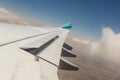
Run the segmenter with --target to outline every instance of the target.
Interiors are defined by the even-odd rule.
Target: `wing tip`
[[[62,26],[61,27],[61,28],[66,29],[71,29],[72,28],[72,24],[71,23],[67,23],[69,24],[66,24]]]

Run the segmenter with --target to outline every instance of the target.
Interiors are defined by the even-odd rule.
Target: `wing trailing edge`
[[[62,51],[61,56],[62,56],[60,60],[59,67],[59,69],[64,70],[72,70],[76,71],[79,70],[79,67],[76,65],[70,62],[63,58],[64,57],[76,57],[76,55],[72,53],[71,49],[72,51],[72,47],[65,43],[64,44],[62,48]]]

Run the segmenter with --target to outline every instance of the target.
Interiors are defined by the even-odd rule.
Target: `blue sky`
[[[15,13],[24,17],[28,19],[31,19],[47,25],[54,26],[58,26],[71,22],[74,26],[72,29],[72,33],[81,38],[96,39],[100,39],[101,35],[101,31],[103,27],[104,26],[108,26],[112,28],[116,33],[119,33],[120,31],[120,0],[0,0],[0,6],[8,9]]]

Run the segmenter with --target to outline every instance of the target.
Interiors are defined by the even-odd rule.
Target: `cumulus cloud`
[[[88,56],[93,56],[100,57],[100,58],[108,60],[110,62],[112,62],[119,63],[120,59],[120,34],[115,34],[113,30],[111,28],[107,27],[105,28],[103,28],[102,33],[103,36],[102,36],[101,40],[97,41],[82,40],[77,38],[73,38],[73,42],[74,41],[78,43],[80,44],[76,47],[79,49],[76,49],[83,53],[90,55]]]

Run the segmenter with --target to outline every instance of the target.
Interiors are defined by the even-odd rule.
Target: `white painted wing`
[[[60,60],[62,47],[66,36],[69,31],[68,28],[70,28],[70,24],[69,26],[63,26],[62,28],[50,30],[41,28],[23,26],[21,25],[16,25],[10,24],[0,23],[0,80],[58,80],[58,76],[57,74],[59,63]]]

